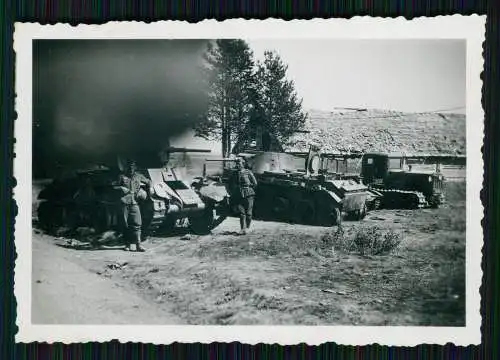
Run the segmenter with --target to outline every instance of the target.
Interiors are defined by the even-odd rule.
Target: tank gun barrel
[[[209,149],[185,148],[177,147],[176,147],[168,147],[163,149],[163,151],[166,153],[189,153],[187,152],[196,153],[210,153],[213,151]]]
[[[323,158],[345,158],[349,159],[353,158],[353,159],[357,158],[361,158],[363,154],[361,153],[322,153],[319,155]],[[286,153],[291,155],[305,157],[309,155],[309,152],[291,151],[287,151]]]
[[[210,162],[229,162],[233,161],[234,162],[238,160],[239,159],[231,158],[215,158],[210,159],[205,159],[205,161]]]

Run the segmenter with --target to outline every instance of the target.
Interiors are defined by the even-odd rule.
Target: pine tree
[[[259,86],[254,98],[252,100],[254,104],[252,115],[252,119],[253,127],[260,126],[264,132],[276,138],[282,144],[287,144],[294,133],[298,130],[303,130],[307,116],[302,110],[302,99],[298,98],[293,81],[286,78],[288,67],[282,60],[279,55],[271,51],[266,51],[264,55],[264,61],[257,64],[256,80]]]
[[[209,88],[209,101],[206,119],[195,127],[196,135],[203,138],[213,140],[220,140],[222,144],[222,156],[228,156],[236,139],[240,136],[249,120],[252,107],[252,95],[255,90],[254,65],[253,54],[246,42],[239,39],[220,39],[210,44],[205,58],[207,65],[207,77]]]

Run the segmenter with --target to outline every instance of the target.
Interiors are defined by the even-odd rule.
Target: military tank
[[[204,183],[193,186],[184,179],[178,170],[164,162],[160,167],[142,167],[139,163],[137,171],[151,182],[152,191],[139,203],[143,220],[143,233],[147,235],[159,230],[170,230],[186,219],[192,233],[205,234],[220,224],[227,215],[228,194],[224,186],[213,183]],[[92,227],[98,231],[119,230],[121,226],[119,199],[122,195],[113,187],[123,165],[119,162],[117,168],[101,167],[97,169],[79,171],[72,175],[55,179],[39,193],[38,220],[41,227],[48,231],[64,226],[72,228],[82,226]],[[182,152],[210,152],[210,150],[191,149],[171,147],[165,150],[169,153]]]
[[[353,179],[343,178],[336,174],[328,173],[322,166],[322,158],[318,148],[311,146],[310,150],[306,157],[304,170],[290,170],[291,164],[297,162],[295,155],[279,153],[262,153],[249,160],[259,183],[257,190],[255,206],[256,217],[268,218],[305,224],[326,226],[339,225],[344,218],[354,220],[362,220],[370,209],[375,208],[380,195],[363,184]]]
[[[254,210],[254,218],[257,219],[296,223],[311,225],[332,226],[340,224],[343,218],[358,220],[363,219],[369,210],[375,208],[381,196],[377,191],[371,190],[365,185],[354,179],[341,178],[335,174],[329,174],[321,168],[321,154],[317,148],[311,147],[305,159],[305,168],[300,167],[299,163],[304,163],[304,159],[296,155],[279,152],[265,152],[241,153],[237,156],[245,158],[247,165],[252,171],[256,177],[258,184],[256,191]],[[229,181],[234,170],[231,166],[227,166],[218,181],[230,187]],[[230,163],[236,160],[228,158],[218,160]]]

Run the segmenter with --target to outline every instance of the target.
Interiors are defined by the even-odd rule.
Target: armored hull
[[[358,220],[363,219],[367,212],[371,196],[366,187],[349,180],[326,180],[313,177],[308,179],[302,175],[267,173],[257,177],[259,183],[256,193],[254,217],[262,219],[298,223],[311,225],[332,226],[340,224],[343,218]]]

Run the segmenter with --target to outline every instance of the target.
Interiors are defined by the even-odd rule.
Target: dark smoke
[[[35,177],[46,176],[61,168],[75,168],[99,164],[111,165],[118,156],[152,159],[168,143],[168,139],[181,133],[198,121],[202,121],[206,103],[206,92],[203,86],[202,55],[206,48],[206,40],[41,40],[33,42],[33,163]]]

